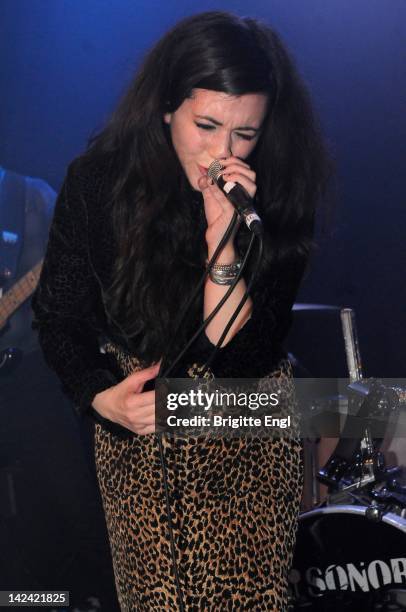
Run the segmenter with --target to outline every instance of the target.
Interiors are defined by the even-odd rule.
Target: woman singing
[[[208,12],[187,18],[172,29],[152,48],[107,126],[91,142],[86,152],[71,164],[57,203],[41,278],[33,303],[39,337],[48,364],[57,372],[66,391],[81,412],[89,412],[95,419],[95,458],[112,553],[118,596],[122,611],[163,610],[285,610],[287,605],[287,576],[292,557],[302,483],[300,442],[288,438],[162,437],[169,499],[163,486],[162,464],[155,425],[155,394],[153,382],[169,349],[175,357],[220,301],[235,278],[251,236],[245,224],[237,224],[180,329],[176,330],[180,312],[190,297],[233,217],[234,207],[206,172],[212,162],[219,159],[225,179],[239,184],[253,200],[264,225],[264,250],[260,267],[246,301],[209,367],[214,378],[291,376],[290,367],[281,344],[289,327],[292,307],[311,247],[315,207],[322,193],[329,168],[305,89],[279,37],[263,23],[221,12]],[[198,377],[244,293],[254,265],[254,254],[233,292],[196,342],[188,349],[171,376]],[[168,521],[168,498],[172,517]]]

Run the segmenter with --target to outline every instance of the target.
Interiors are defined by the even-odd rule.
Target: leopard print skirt
[[[302,486],[302,451],[299,439],[285,438],[198,437],[190,438],[163,435],[162,439],[169,491],[178,572],[184,609],[188,612],[206,610],[215,612],[227,610],[246,610],[282,612],[287,611],[287,576],[290,568],[295,540]],[[159,448],[155,433],[124,439],[109,432],[99,424],[95,426],[95,454],[97,474],[106,518],[119,603],[123,612],[154,611],[178,611],[179,605],[173,568]],[[111,345],[106,349],[114,353],[125,375],[140,368],[140,363],[134,358],[128,358]],[[277,375],[291,377],[290,364],[284,360]]]

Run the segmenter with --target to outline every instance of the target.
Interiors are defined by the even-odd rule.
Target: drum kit
[[[305,491],[307,499],[299,519],[296,547],[289,579],[289,612],[406,612],[406,467],[401,465],[387,465],[388,454],[388,441],[382,433],[386,427],[386,437],[390,438],[388,423],[397,418],[400,423],[406,412],[406,388],[388,381],[364,380],[361,365],[354,313],[351,309],[340,309],[340,315],[349,377],[346,400],[347,414],[337,439],[324,441],[320,438],[305,441]],[[364,427],[358,437],[354,434],[351,405],[357,397],[357,417]],[[394,437],[404,444],[398,434]],[[377,432],[375,425],[378,421],[380,425]]]

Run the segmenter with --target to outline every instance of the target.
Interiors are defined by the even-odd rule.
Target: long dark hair
[[[251,93],[268,94],[268,110],[257,146],[248,161],[257,172],[258,200],[257,205],[265,221],[266,235],[263,273],[275,261],[290,257],[306,257],[311,246],[315,206],[322,195],[328,172],[328,163],[306,90],[280,38],[271,28],[251,18],[242,18],[223,12],[207,12],[184,19],[168,32],[150,51],[107,126],[89,143],[88,156],[113,155],[115,169],[111,199],[116,240],[120,247],[106,306],[112,320],[118,321],[140,358],[148,362],[161,356],[173,333],[176,315],[202,273],[206,254],[204,236],[205,225],[201,194],[191,189],[173,149],[168,128],[162,119],[165,113],[175,111],[196,87],[240,95]],[[241,229],[238,235],[238,245],[241,250],[247,242],[247,232]],[[201,303],[196,305],[196,315],[201,307]]]

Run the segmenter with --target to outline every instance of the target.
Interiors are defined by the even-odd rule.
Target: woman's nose
[[[213,158],[216,159],[226,158],[233,154],[231,149],[232,145],[231,138],[231,134],[223,133],[218,133],[212,144],[210,153]]]

